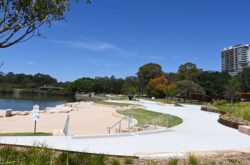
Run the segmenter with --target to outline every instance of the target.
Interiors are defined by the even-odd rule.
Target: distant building
[[[225,49],[221,51],[222,68],[222,72],[227,72],[232,75],[235,75],[244,69],[244,67],[250,66],[250,45],[248,44],[246,45],[237,45],[225,48]]]

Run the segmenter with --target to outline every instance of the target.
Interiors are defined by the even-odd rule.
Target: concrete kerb
[[[174,130],[168,129],[163,129],[161,130],[146,131],[136,132],[127,133],[113,134],[109,134],[95,135],[91,135],[75,136],[71,136],[72,140],[83,139],[91,139],[104,138],[125,137],[130,136],[134,136],[139,135],[137,136],[144,135],[156,134],[170,132],[174,132]]]

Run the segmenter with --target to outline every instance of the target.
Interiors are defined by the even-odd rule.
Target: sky
[[[177,72],[179,66],[187,62],[191,62],[196,64],[198,68],[205,70],[221,70],[221,56],[220,51],[229,46],[239,44],[250,44],[250,0],[135,0],[93,0],[92,4],[86,4],[83,0],[79,3],[73,2],[70,10],[66,15],[67,21],[54,22],[50,28],[46,25],[40,28],[40,32],[47,38],[35,37],[28,41],[20,43],[8,48],[0,49],[0,60],[5,63],[1,69],[4,73],[9,72],[31,74],[41,73],[45,74],[49,74],[61,81],[73,81],[78,78],[85,77],[112,76],[124,78],[127,76],[135,76],[139,67],[147,63],[151,62],[160,64],[165,72]]]

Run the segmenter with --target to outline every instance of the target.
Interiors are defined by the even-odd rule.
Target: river
[[[64,96],[54,96],[34,95],[18,95],[4,94],[0,94],[0,110],[3,109],[10,109],[20,111],[27,111],[32,110],[33,106],[33,105],[38,104],[41,110],[46,108],[47,107],[53,107],[57,105],[62,104],[69,102],[72,102],[73,100],[72,98]]]

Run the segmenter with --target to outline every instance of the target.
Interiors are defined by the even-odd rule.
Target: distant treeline
[[[25,93],[29,94],[31,93],[36,94],[40,92],[39,87],[44,86],[53,86],[65,88],[71,83],[69,82],[59,82],[54,78],[49,75],[40,73],[33,75],[19,74],[15,74],[12,72],[10,72],[6,74],[0,72],[0,93],[12,93],[16,90],[20,91],[21,93]],[[68,94],[67,89],[59,91],[51,90],[45,91],[49,94],[61,95],[65,95]]]
[[[49,75],[39,73],[35,75],[15,74],[11,72],[6,74],[0,74],[0,92],[8,92],[8,90],[13,91],[13,89],[22,89],[22,92],[33,93],[37,93],[40,86],[49,86],[62,87],[64,90],[48,90],[47,93],[62,95],[72,95],[76,93],[88,93],[92,92],[99,93],[109,93],[118,94],[135,95],[137,94],[158,97],[181,97],[185,99],[190,98],[193,96],[205,98],[209,100],[214,99],[234,99],[236,93],[246,93],[250,92],[250,67],[247,67],[236,76],[232,76],[225,72],[211,71],[205,71],[195,66],[197,65],[189,62],[179,66],[177,73],[168,73],[164,72],[159,64],[149,63],[144,65],[139,68],[135,76],[129,76],[123,79],[121,78],[115,78],[114,76],[108,77],[97,77],[93,78],[85,77],[76,80],[72,82],[59,82],[54,78]]]

